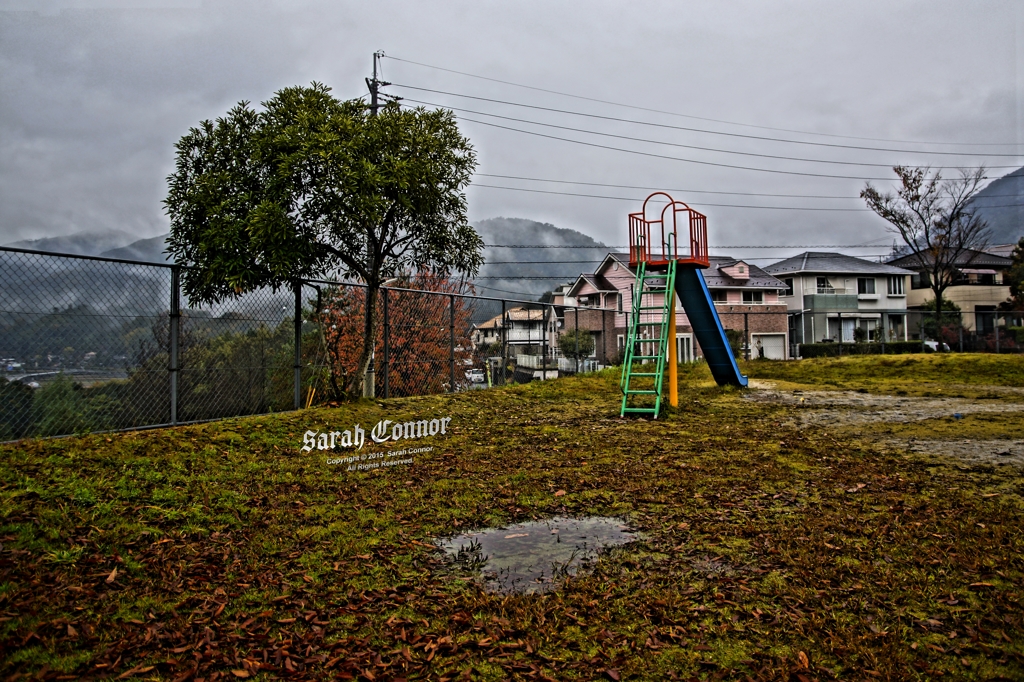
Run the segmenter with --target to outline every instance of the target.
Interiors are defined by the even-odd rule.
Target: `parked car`
[[[924,341],[924,346],[931,351],[936,351],[940,350],[940,346],[939,342],[935,341]],[[947,353],[950,349],[949,345],[943,342],[941,345],[941,350]]]
[[[466,378],[470,381],[476,383],[482,383],[486,381],[484,370],[482,369],[470,369],[465,372]]]

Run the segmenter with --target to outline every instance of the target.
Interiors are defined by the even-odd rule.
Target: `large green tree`
[[[947,180],[925,168],[894,166],[894,171],[900,183],[895,193],[881,192],[868,183],[860,194],[869,208],[890,224],[890,230],[899,235],[919,272],[927,275],[934,297],[936,320],[941,321],[944,291],[953,283],[959,268],[968,265],[974,251],[984,249],[987,243],[987,224],[975,211],[970,202],[985,181],[984,168],[962,169],[958,177]]]
[[[165,207],[172,223],[168,250],[183,266],[182,287],[191,302],[213,303],[263,287],[293,286],[302,279],[329,276],[359,279],[368,286],[363,328],[363,348],[349,391],[360,392],[371,359],[378,320],[378,291],[386,279],[403,272],[427,270],[442,277],[454,273],[474,275],[482,264],[482,239],[467,222],[465,189],[475,168],[475,154],[449,111],[404,108],[392,102],[375,113],[361,100],[339,101],[326,86],[316,84],[282,89],[258,111],[242,101],[217,121],[204,121],[177,142],[176,170],[170,177]]]

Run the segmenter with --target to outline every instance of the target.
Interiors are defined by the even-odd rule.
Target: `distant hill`
[[[79,255],[86,255],[95,256],[109,250],[126,246],[135,240],[137,236],[120,230],[109,230],[94,232],[80,232],[65,236],[16,241],[3,245],[10,247]]]
[[[533,300],[560,284],[574,280],[582,272],[591,272],[608,251],[607,247],[580,232],[527,219],[498,217],[477,222],[474,227],[488,245],[542,246],[550,247],[569,246],[581,248],[497,248],[489,246],[484,250],[485,263],[476,282],[478,295]],[[122,246],[94,254],[106,257],[167,264],[166,235],[135,241]],[[519,279],[523,277],[546,278],[542,279]]]
[[[561,284],[575,280],[579,274],[592,271],[609,250],[605,245],[580,232],[527,219],[498,217],[477,222],[473,225],[487,245],[545,246],[570,246],[579,248],[498,248],[490,246],[484,250],[485,263],[476,281],[478,294],[484,296],[533,300]],[[517,279],[522,277],[537,277],[546,279]]]
[[[106,251],[99,254],[104,257],[159,263],[169,263],[168,255],[164,253],[169,233],[155,237],[136,241],[124,246]]]
[[[995,245],[1016,243],[1024,234],[1024,167],[992,182],[975,196],[972,205],[976,207],[978,214],[988,222],[990,232],[989,245]]]

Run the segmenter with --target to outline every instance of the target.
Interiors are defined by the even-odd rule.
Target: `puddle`
[[[607,517],[572,518],[557,517],[547,520],[511,525],[505,528],[483,530],[464,534],[437,543],[455,565],[481,573],[485,589],[490,592],[524,594],[547,592],[557,588],[562,579],[575,574],[595,561],[600,551],[608,547],[623,545],[638,539],[639,535],[619,519]]]

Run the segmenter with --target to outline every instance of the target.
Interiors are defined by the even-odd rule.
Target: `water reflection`
[[[556,518],[467,533],[437,543],[456,565],[482,574],[485,589],[491,592],[525,594],[546,592],[556,588],[561,580],[593,562],[602,549],[631,542],[639,538],[622,520],[610,517]]]

